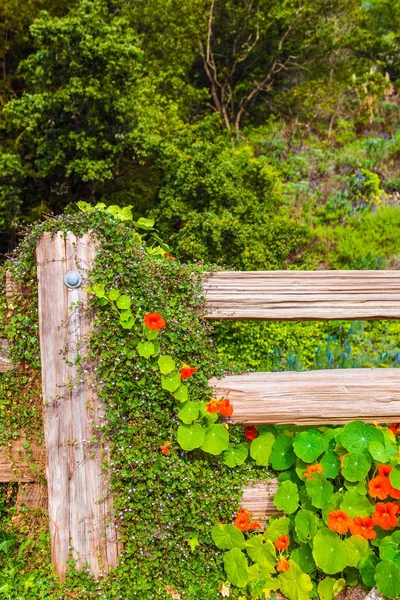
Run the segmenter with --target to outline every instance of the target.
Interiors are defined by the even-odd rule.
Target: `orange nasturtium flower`
[[[288,548],[290,544],[290,540],[288,536],[284,535],[283,535],[274,541],[275,546],[278,551],[282,551]]]
[[[144,323],[146,327],[154,331],[158,331],[162,329],[166,326],[166,322],[159,313],[147,313],[144,317]]]
[[[373,522],[372,518],[367,516],[368,517],[356,517],[353,519],[353,523],[350,528],[352,535],[359,535],[363,537],[367,540],[375,539],[376,533],[374,530],[375,523]]]
[[[391,485],[388,478],[382,475],[377,475],[375,478],[371,479],[368,485],[369,495],[373,498],[377,498],[381,500],[386,499],[389,494],[390,489]]]
[[[168,259],[169,260],[175,260],[175,258],[167,253],[166,251],[164,254],[164,258]]]
[[[244,531],[248,531],[252,529],[259,529],[262,527],[258,521],[251,521],[252,517],[252,513],[250,513],[247,509],[243,508],[238,511],[234,522],[234,526],[238,528],[239,530]]]
[[[257,428],[251,425],[249,426],[245,426],[244,429],[244,434],[246,439],[250,441],[254,440],[258,435],[258,433]]]
[[[170,445],[170,442],[166,441],[162,446],[160,446],[161,453],[165,455],[168,454],[168,450]]]
[[[389,430],[391,430],[392,431],[394,435],[400,435],[400,423],[392,423],[391,425],[390,423]]]
[[[344,510],[333,510],[328,515],[328,528],[331,530],[340,534],[345,534],[351,527],[353,522],[351,518],[347,514]]]
[[[279,560],[276,566],[276,570],[279,571],[287,571],[290,567],[290,565],[288,561],[285,557],[281,556],[280,556]]]
[[[226,417],[230,417],[233,413],[233,408],[230,403],[228,399],[223,399],[218,401],[218,411],[220,415]]]
[[[389,502],[385,503],[379,502],[375,506],[375,511],[371,518],[375,525],[379,525],[383,529],[388,530],[392,527],[397,527],[397,519],[396,515],[398,512],[398,504]]]
[[[218,403],[219,401],[213,398],[212,398],[210,402],[206,405],[206,411],[212,414],[216,413],[218,410]]]
[[[191,378],[192,376],[198,369],[197,367],[188,367],[190,366],[184,364],[180,370],[180,378],[181,380]]]
[[[323,472],[323,468],[322,465],[318,464],[314,464],[316,465],[311,465],[307,466],[305,473],[303,474],[303,478],[311,479],[312,480],[313,479],[312,474],[317,472],[321,473]]]
[[[388,477],[393,469],[393,467],[389,465],[382,464],[378,466],[378,474],[381,476]]]

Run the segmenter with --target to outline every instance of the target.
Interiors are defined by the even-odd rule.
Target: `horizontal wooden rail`
[[[276,271],[220,272],[212,273],[204,279],[203,288],[206,300],[207,319],[300,320],[369,319],[400,319],[400,271],[383,271]]]
[[[329,424],[334,425],[356,420],[387,423],[400,421],[400,369],[334,369],[306,372],[282,372],[252,373],[236,376],[229,376],[219,380],[213,378],[209,382],[217,398],[228,397],[235,409],[229,422],[252,424],[294,424],[298,425]]]

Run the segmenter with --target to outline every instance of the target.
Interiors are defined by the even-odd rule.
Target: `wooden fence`
[[[72,234],[44,235],[37,247],[39,294],[39,322],[42,366],[48,497],[53,562],[60,579],[64,579],[70,551],[81,567],[86,561],[95,575],[116,565],[119,547],[113,523],[113,507],[107,479],[101,469],[103,447],[94,438],[93,426],[102,422],[103,408],[95,394],[90,373],[81,382],[74,359],[78,349],[81,357],[92,322],[81,310],[85,297],[85,282],[95,254],[95,247],[88,236],[77,239]],[[400,318],[400,271],[276,271],[272,272],[218,272],[204,277],[207,319],[307,320]],[[229,397],[234,407],[232,422],[246,424],[340,424],[356,419],[385,422],[400,421],[400,369],[344,369],[312,372],[254,373],[209,380],[216,396]],[[22,441],[0,450],[0,481],[24,481],[22,501],[32,501],[37,479],[33,466],[41,449],[31,443],[32,456],[27,455]],[[277,484],[273,481],[252,481],[244,491],[242,502],[263,523],[276,511],[272,501]],[[68,289],[62,280],[68,270],[78,270],[83,278],[83,286],[76,289]],[[3,341],[0,356],[0,372],[12,367],[6,356],[6,345]]]

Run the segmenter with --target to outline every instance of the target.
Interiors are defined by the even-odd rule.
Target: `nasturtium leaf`
[[[337,430],[332,428],[328,428],[321,436],[321,440],[322,439],[324,443],[325,451],[327,451],[331,449],[331,448],[335,446],[335,437],[337,434]]]
[[[278,489],[274,497],[273,501],[275,505],[278,509],[283,511],[287,514],[291,514],[297,510],[299,502],[299,498],[298,489],[297,485],[290,481],[285,481],[279,484]]]
[[[269,522],[264,533],[264,539],[274,541],[283,535],[288,535],[290,528],[290,521],[288,517],[281,517],[277,518],[271,522]]]
[[[326,506],[331,500],[333,496],[333,488],[332,483],[328,481],[323,473],[316,472],[312,474],[312,479],[308,479],[306,482],[306,489],[307,493],[311,499],[312,505],[318,508],[322,508]]]
[[[374,587],[375,583],[375,572],[378,561],[377,557],[373,553],[367,557],[361,560],[358,567],[361,578],[364,585],[370,588]]]
[[[151,230],[154,226],[154,222],[153,220],[141,217],[141,219],[140,217],[136,223],[135,221],[135,225],[140,228],[144,230]]]
[[[153,354],[155,349],[153,343],[151,342],[140,342],[137,346],[137,350],[139,355],[143,357],[148,358]]]
[[[96,283],[94,285],[90,287],[90,293],[94,294],[97,298],[104,298],[106,297],[105,288],[104,284]]]
[[[328,577],[319,582],[317,589],[318,593],[319,600],[333,600],[334,598],[333,591],[333,587],[336,581],[336,579]]]
[[[178,416],[181,421],[186,424],[190,424],[198,418],[199,414],[199,404],[195,402],[186,402],[181,408],[178,413]]]
[[[309,465],[301,460],[302,459],[297,459],[295,468],[296,474],[301,481],[304,481],[304,477],[303,477],[306,470]]]
[[[203,451],[214,455],[218,455],[228,448],[229,444],[229,433],[223,424],[215,424],[208,427],[205,431],[205,438],[201,448]]]
[[[349,490],[354,490],[360,494],[365,496],[368,492],[368,488],[367,484],[365,480],[363,480],[356,482],[352,482],[345,480],[344,481],[344,486]]]
[[[264,570],[268,570],[269,574],[275,572],[276,556],[276,550],[273,544],[270,540],[264,541],[263,536],[260,534],[250,537],[245,543],[245,548],[249,557],[255,562],[263,565]]]
[[[179,372],[174,374],[166,375],[162,375],[161,378],[162,388],[172,393],[176,391],[179,387],[181,384],[180,376]]]
[[[170,373],[175,370],[176,364],[174,360],[169,356],[160,356],[157,362],[161,373],[165,375],[169,374]]]
[[[336,579],[334,584],[333,587],[333,592],[334,598],[345,588],[347,584],[352,585],[350,582],[350,577],[347,582],[346,579],[342,577],[343,578]],[[359,578],[357,573],[357,579],[356,583],[358,583]],[[349,572],[345,569],[344,574],[348,573]]]
[[[307,542],[314,538],[319,526],[322,522],[314,512],[307,510],[302,509],[296,514],[295,521],[295,529],[298,536],[300,542]]]
[[[354,517],[358,516],[365,517],[370,515],[374,512],[374,508],[365,495],[361,495],[354,489],[350,489],[344,494],[342,503],[340,505],[340,509],[345,511],[350,517]]]
[[[377,588],[385,598],[393,599],[400,595],[400,568],[393,562],[389,560],[384,560],[376,565],[375,580]]]
[[[109,291],[108,296],[110,300],[114,302],[117,298],[121,295],[119,291],[115,289],[113,289]]]
[[[0,551],[4,553],[8,553],[8,551],[16,542],[16,538],[9,534],[4,531],[0,531]]]
[[[362,421],[354,421],[347,424],[343,429],[341,435],[341,443],[350,453],[361,453],[367,451],[370,443],[374,441],[383,443],[384,439],[382,432],[374,426],[367,424]]]
[[[248,454],[248,443],[242,443],[237,445],[229,444],[228,448],[224,451],[222,457],[223,463],[232,468],[233,468],[242,464],[246,461]]]
[[[122,208],[121,209],[117,215],[119,219],[123,221],[127,221],[132,220],[132,206],[126,206]]]
[[[379,548],[379,555],[382,560],[386,559],[395,562],[400,568],[400,532],[398,529],[390,536],[387,535],[381,540]]]
[[[334,510],[339,509],[340,505],[343,500],[343,495],[344,495],[343,491],[340,491],[335,493],[330,501],[327,505],[323,507],[322,511],[322,515],[325,522],[327,523],[329,513]]]
[[[370,549],[368,541],[364,538],[359,535],[353,535],[344,540],[346,546],[349,553],[349,557],[348,566],[353,567],[358,567],[360,561],[370,555],[372,552]]]
[[[392,486],[396,489],[400,489],[400,465],[395,465],[392,470],[389,476],[389,479]]]
[[[254,564],[249,567],[247,572],[248,576],[248,581],[249,583],[257,581],[261,576],[259,564]]]
[[[270,461],[272,466],[274,470],[282,471],[287,469],[296,461],[296,456],[293,450],[293,440],[291,437],[284,435],[277,437],[272,448],[270,457]]]
[[[240,588],[245,587],[248,582],[248,562],[243,552],[237,548],[234,548],[226,552],[223,558],[225,572],[226,572],[228,579],[232,584]]]
[[[144,333],[147,340],[153,340],[157,339],[158,335],[159,335],[159,331],[156,331],[151,329],[147,327],[144,327]]]
[[[195,424],[190,426],[186,425],[179,425],[177,432],[177,440],[180,446],[183,450],[190,451],[194,449],[198,448],[203,444],[205,437],[205,429],[199,424]]]
[[[116,303],[117,307],[122,310],[126,310],[130,308],[131,304],[131,300],[128,296],[124,295],[122,295],[117,298]]]
[[[188,543],[192,553],[193,552],[194,552],[197,546],[201,545],[200,544],[197,536],[193,536],[187,540]]]
[[[130,317],[129,315],[123,315],[125,316],[120,315],[120,325],[125,329],[132,329],[135,323],[135,319],[131,313]],[[131,311],[129,311],[122,311],[127,313]]]
[[[380,442],[373,441],[369,444],[368,448],[371,455],[373,459],[381,463],[385,463],[388,462],[389,458],[390,458],[388,454],[384,445]]]
[[[298,433],[292,445],[297,456],[307,463],[313,462],[324,452],[325,448],[323,440],[318,432],[314,430],[311,430]]]
[[[255,460],[258,466],[268,466],[272,447],[274,443],[275,439],[274,435],[269,432],[260,435],[251,442],[250,449],[250,453],[251,457]]]
[[[120,313],[119,318],[121,323],[127,321],[131,318],[133,318],[133,315],[130,309],[126,309],[128,310],[122,310]]]
[[[313,542],[313,556],[317,566],[325,573],[330,574],[334,574],[343,570],[349,564],[349,553],[345,544],[335,532],[331,531],[327,528],[322,528],[317,533]]]
[[[98,298],[98,304],[101,306],[106,306],[108,303],[108,301],[106,297],[100,297],[102,298]]]
[[[234,525],[228,524],[214,526],[211,530],[211,535],[214,542],[217,547],[221,549],[228,550],[235,548],[242,549],[245,547],[245,539],[243,533],[237,528]]]
[[[360,481],[364,479],[368,473],[371,467],[371,463],[369,459],[365,455],[360,452],[351,452],[345,456],[342,460],[342,474],[344,478],[352,482],[356,481]]]
[[[188,398],[188,389],[186,385],[181,384],[173,394],[175,398],[181,402],[185,402]]]
[[[289,569],[278,576],[278,580],[280,584],[280,590],[281,594],[290,600],[309,600],[311,591],[313,587],[311,580],[308,574],[303,573],[298,565],[293,560],[289,560]]]
[[[152,342],[154,347],[154,352],[152,356],[157,356],[160,352],[160,344],[158,340],[156,340]]]
[[[298,548],[294,549],[291,553],[291,558],[295,563],[299,565],[300,569],[305,573],[309,573],[315,569],[315,563],[312,554],[312,550],[308,544],[301,544]]]
[[[320,460],[320,463],[323,469],[323,473],[326,478],[333,479],[338,475],[340,467],[340,462],[339,458],[336,453],[332,450],[326,452]]]

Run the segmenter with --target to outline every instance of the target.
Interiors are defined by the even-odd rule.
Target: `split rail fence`
[[[53,235],[45,233],[37,246],[39,322],[41,351],[48,501],[53,563],[60,579],[64,579],[71,549],[79,567],[88,562],[93,575],[116,565],[119,545],[113,523],[113,506],[107,479],[101,469],[101,461],[108,456],[101,444],[93,440],[92,423],[101,423],[104,411],[91,384],[91,373],[85,381],[76,381],[77,371],[74,361],[77,353],[84,355],[84,344],[91,327],[91,319],[80,309],[86,298],[85,285],[96,251],[95,243],[87,235],[77,239],[70,233]],[[205,276],[206,319],[310,320],[355,319],[400,319],[400,271],[275,271],[271,272],[217,272]],[[344,369],[307,372],[255,373],[209,380],[216,397],[228,397],[235,409],[230,422],[255,425],[266,424],[340,424],[356,419],[385,422],[400,421],[400,369]],[[20,502],[38,504],[37,479],[33,467],[43,449],[32,444],[28,458],[22,439],[6,448],[0,449],[0,482],[18,481],[21,485]],[[277,484],[273,481],[253,481],[243,492],[242,504],[264,523],[276,510],[272,501]],[[70,290],[64,283],[64,274],[75,269],[82,275],[84,285]],[[1,343],[0,372],[19,366],[10,364],[6,356],[6,342]],[[12,303],[13,295],[24,294],[8,281],[8,300]]]

